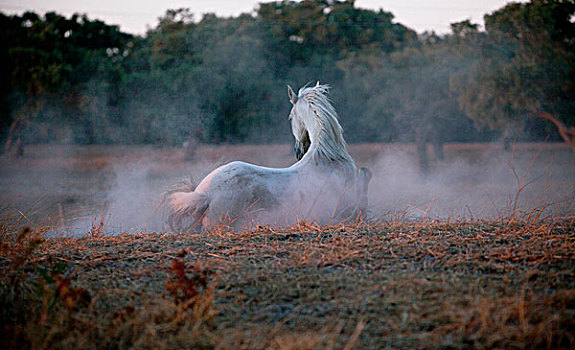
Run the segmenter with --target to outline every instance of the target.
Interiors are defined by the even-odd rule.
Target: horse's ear
[[[288,95],[291,103],[295,105],[295,104],[297,101],[298,97],[293,90],[289,85],[287,85],[288,91]]]

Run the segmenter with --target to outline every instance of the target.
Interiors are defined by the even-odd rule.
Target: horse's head
[[[308,130],[307,130],[303,121],[300,115],[295,107],[298,101],[298,96],[288,84],[288,94],[293,107],[290,113],[289,118],[291,122],[292,132],[295,138],[294,152],[295,152],[297,160],[301,160],[305,154],[308,150],[311,143]]]
[[[292,107],[289,117],[291,122],[292,132],[295,138],[294,150],[298,161],[306,154],[314,138],[317,139],[323,128],[329,127],[333,132],[330,138],[341,135],[341,128],[337,120],[335,111],[326,96],[329,88],[327,85],[320,85],[319,81],[314,87],[303,86],[297,95],[288,84],[288,94]],[[343,138],[338,141],[343,143]]]
[[[309,135],[306,130],[301,141],[296,138],[294,149],[295,154],[298,161],[302,159],[305,154],[309,149],[311,143],[309,137]]]
[[[344,172],[346,177],[351,177],[357,168],[347,150],[347,146],[343,137],[343,130],[337,119],[337,114],[327,95],[329,90],[329,85],[322,85],[318,83],[314,86],[305,86],[299,90],[297,95],[288,85],[288,94],[292,107],[289,118],[291,122],[292,132],[296,140],[295,147],[296,157],[305,163],[310,162],[316,166],[331,168],[335,167]]]

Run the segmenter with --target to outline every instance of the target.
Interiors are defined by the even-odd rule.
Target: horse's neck
[[[310,137],[311,144],[308,150],[304,156],[296,165],[298,167],[310,166],[322,170],[341,172],[344,176],[354,176],[356,169],[355,163],[349,154],[345,143],[342,136],[335,131],[327,128],[319,128],[315,126],[310,126],[308,130]]]

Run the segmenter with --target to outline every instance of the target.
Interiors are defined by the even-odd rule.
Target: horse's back
[[[290,180],[294,173],[283,169],[277,169],[264,167],[247,163],[240,161],[234,161],[216,169],[205,178],[198,186],[196,191],[205,192],[224,191],[222,192],[234,191],[251,190],[264,187],[273,192],[280,192],[282,182],[284,183]]]
[[[233,221],[238,225],[251,217],[262,216],[265,212],[269,213],[282,206],[293,174],[292,172],[277,169],[262,167],[239,161],[235,161],[218,168],[211,173],[201,182],[196,191],[205,193],[211,200],[204,220],[205,226],[213,226],[226,221]]]

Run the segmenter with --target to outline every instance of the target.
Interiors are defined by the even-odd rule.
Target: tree
[[[122,32],[116,27],[78,15],[67,18],[54,13],[13,16],[0,15],[0,52],[9,64],[0,68],[0,129],[3,134],[31,135],[38,142],[67,139],[73,142],[93,143],[101,142],[182,144],[191,134],[205,142],[289,141],[285,116],[289,109],[282,86],[289,84],[299,86],[319,80],[333,86],[333,98],[349,141],[417,142],[422,169],[427,167],[427,143],[432,142],[437,158],[442,157],[442,143],[453,141],[476,141],[487,135],[486,127],[501,131],[525,124],[540,140],[558,124],[572,129],[575,91],[573,0],[535,0],[526,4],[511,4],[487,16],[485,33],[469,21],[454,23],[450,34],[442,36],[431,33],[418,34],[395,21],[391,13],[357,8],[354,1],[324,0],[263,2],[256,13],[224,18],[209,13],[196,21],[188,9],[168,10],[144,37],[133,37]],[[558,123],[544,121],[536,116],[549,116]]]
[[[486,34],[481,45],[480,56],[468,75],[455,84],[459,95],[459,102],[469,116],[480,125],[486,125],[493,129],[503,129],[507,135],[512,127],[522,129],[525,123],[535,123],[537,116],[547,113],[569,125],[575,124],[575,119],[572,114],[575,106],[575,49],[575,26],[573,19],[575,4],[574,0],[533,0],[528,3],[513,3],[485,17],[486,27]]]
[[[287,72],[286,68],[304,65],[329,67],[324,61],[332,62],[344,59],[349,55],[361,52],[370,54],[382,52],[388,53],[417,43],[417,36],[415,32],[400,24],[393,22],[393,15],[382,10],[376,11],[356,8],[354,1],[305,0],[301,2],[288,1],[264,3],[260,4],[257,14],[258,21],[266,30],[265,40],[268,50],[270,61],[278,63],[276,72],[280,75]],[[333,66],[334,71],[338,68]]]
[[[121,32],[116,26],[110,26],[100,21],[91,21],[86,16],[74,15],[69,19],[52,12],[47,13],[42,17],[34,13],[28,12],[20,16],[1,16],[2,36],[2,54],[8,63],[8,69],[1,71],[7,82],[2,88],[2,97],[7,106],[2,115],[3,127],[13,124],[8,130],[7,145],[14,144],[13,140],[19,139],[22,145],[26,138],[39,140],[54,137],[53,128],[79,122],[83,115],[79,110],[90,103],[86,100],[103,98],[92,94],[84,94],[85,87],[97,76],[106,86],[106,105],[112,108],[119,103],[120,88],[122,76],[118,66],[119,60],[126,56],[128,46],[132,36]],[[75,120],[63,120],[71,116],[79,118]]]

